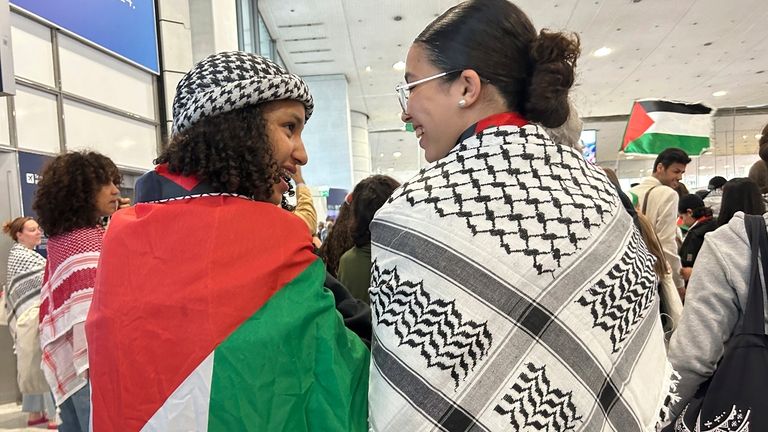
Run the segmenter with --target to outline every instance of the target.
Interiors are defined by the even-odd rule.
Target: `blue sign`
[[[159,67],[154,0],[10,0],[11,3],[57,26],[104,48],[154,73],[159,73]]]
[[[32,205],[35,195],[42,170],[46,163],[52,160],[54,157],[20,151],[18,153],[19,170],[21,189],[23,216],[30,217],[36,217],[36,212],[32,209]]]

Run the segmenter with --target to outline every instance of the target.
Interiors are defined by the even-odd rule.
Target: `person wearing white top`
[[[629,191],[637,197],[637,207],[652,223],[661,243],[676,286],[682,297],[684,297],[685,285],[681,272],[681,262],[678,254],[677,231],[677,211],[679,196],[674,189],[681,180],[687,165],[691,160],[683,150],[676,148],[668,148],[660,153],[654,163],[654,171],[652,175],[643,179],[639,184]]]

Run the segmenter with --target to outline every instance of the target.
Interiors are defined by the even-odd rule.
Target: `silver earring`
[[[465,99],[461,99],[458,103],[458,105],[460,108],[464,108],[466,104],[466,100]]]

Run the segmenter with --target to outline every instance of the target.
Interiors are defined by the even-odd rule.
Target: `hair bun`
[[[7,221],[3,223],[2,228],[3,233],[7,234],[10,233],[12,221]]]
[[[530,49],[532,71],[525,108],[525,112],[528,119],[549,128],[555,128],[561,126],[568,118],[569,114],[568,93],[575,80],[575,66],[581,51],[579,36],[573,33],[550,32],[544,28],[532,43]]]

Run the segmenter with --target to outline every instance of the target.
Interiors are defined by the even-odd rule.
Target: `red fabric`
[[[627,125],[621,150],[623,151],[631,141],[635,140],[645,133],[645,131],[655,122],[647,114],[645,110],[640,103],[635,102]]]
[[[156,167],[155,170],[158,174],[170,180],[189,191],[195,188],[201,181],[194,175],[189,176],[185,176],[178,174],[171,173],[168,169],[167,164],[161,164]]]
[[[505,113],[495,114],[479,121],[476,126],[475,131],[476,134],[490,127],[495,127],[507,125],[514,125],[512,126],[522,127],[528,124],[528,121],[517,113],[513,112],[507,112]]]
[[[243,322],[250,317],[279,290],[316,260],[306,226],[299,218],[272,204],[231,197],[214,196],[183,200],[162,204],[140,204],[116,214],[111,222],[102,251],[96,291],[86,326],[89,349],[93,426],[95,431],[139,431],[169,396],[216,347]],[[113,419],[129,419],[119,424],[114,424]],[[254,346],[254,350],[275,348]]]
[[[73,230],[61,235],[51,237],[47,243],[48,257],[41,294],[40,321],[40,341],[42,353],[42,366],[58,404],[86,384],[86,378],[77,374],[77,368],[88,364],[81,364],[76,352],[85,348],[73,344],[72,333],[73,326],[84,321],[88,312],[96,279],[96,269],[105,231],[101,226]]]

